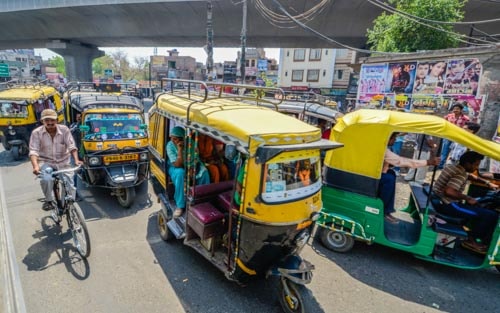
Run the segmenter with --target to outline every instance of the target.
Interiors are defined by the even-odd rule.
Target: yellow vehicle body
[[[321,170],[320,151],[340,147],[338,143],[322,139],[320,129],[274,110],[251,103],[251,96],[224,94],[222,90],[241,87],[252,88],[257,87],[179,80],[169,80],[173,83],[182,83],[185,89],[170,91],[159,95],[149,112],[150,149],[152,156],[150,164],[153,181],[161,206],[158,216],[158,225],[161,237],[166,240],[183,238],[184,244],[193,248],[226,274],[227,278],[243,283],[253,277],[269,275],[282,277],[282,305],[289,310],[295,310],[297,303],[288,301],[290,285],[302,285],[310,282],[312,266],[299,257],[300,250],[309,237],[315,216],[322,206],[321,197]],[[224,155],[218,160],[228,167],[234,166],[234,172],[225,180],[215,182],[211,179],[203,184],[198,184],[199,173],[213,164],[198,157],[204,149],[200,143],[208,138],[215,141],[214,145],[223,146]],[[183,165],[171,162],[166,150],[167,144],[172,149],[170,134],[174,126],[180,126],[186,131],[184,138]],[[259,102],[259,95],[270,90],[263,89],[253,93]],[[186,208],[176,207],[184,196]],[[294,271],[294,278],[288,276],[288,270]],[[169,150],[172,158],[179,151]],[[180,179],[184,187],[179,194]],[[185,212],[179,216],[173,212]]]
[[[58,123],[64,122],[63,105],[59,93],[54,87],[39,84],[33,85],[23,85],[7,84],[7,88],[0,92],[0,134],[4,148],[11,151],[16,160],[28,154],[28,145],[30,136],[33,129],[40,125],[39,118],[43,109],[50,108],[55,109],[58,114]]]
[[[78,84],[66,92],[65,97],[68,104],[66,116],[71,122],[75,122],[77,115],[81,116],[80,125],[71,127],[77,133],[80,156],[85,163],[81,177],[83,182],[91,186],[110,188],[121,206],[127,208],[131,206],[135,197],[135,187],[146,180],[149,172],[148,135],[142,103],[137,98],[116,92],[111,88],[112,92],[104,92],[90,88],[97,85],[89,82],[89,84]]]

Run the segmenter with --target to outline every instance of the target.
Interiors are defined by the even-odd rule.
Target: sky
[[[190,56],[195,58],[197,62],[206,63],[207,55],[203,49],[204,48],[190,48],[168,47],[158,47],[157,49],[158,55],[168,55],[167,50],[176,49],[178,50],[180,56]],[[128,47],[123,47],[119,48],[98,48],[107,54],[118,50],[126,51],[129,62],[134,63],[134,57],[144,57],[148,58],[149,56],[154,55],[154,47],[138,47],[134,48]],[[237,57],[237,52],[242,49],[237,48],[214,48],[214,63],[221,63],[225,61],[235,61]],[[35,55],[41,55],[44,60],[46,60],[58,55],[47,49],[35,49]],[[275,59],[279,62],[279,48],[265,48],[266,58]]]

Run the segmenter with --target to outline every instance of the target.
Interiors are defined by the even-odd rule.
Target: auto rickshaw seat
[[[218,194],[215,200],[215,202],[218,207],[218,208],[222,209],[226,212],[230,212],[233,207],[232,200],[232,190],[228,190],[228,191]]]
[[[194,199],[192,199],[192,203],[195,204],[209,201],[214,198],[219,194],[232,189],[234,182],[231,180],[221,182],[203,185],[197,185],[193,187],[190,194],[194,194]]]
[[[222,229],[223,222],[224,218],[224,214],[222,213],[209,202],[204,202],[191,206],[188,211],[188,216],[187,223],[200,238],[204,240],[212,237],[218,234]]]

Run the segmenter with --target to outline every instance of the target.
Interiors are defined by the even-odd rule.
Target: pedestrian
[[[423,134],[418,134],[416,137],[416,144],[413,157],[414,159],[425,160],[429,159],[433,151],[435,151],[438,145],[434,142],[434,138],[431,136]],[[405,176],[404,179],[406,181],[414,181],[420,184],[424,184],[428,169],[428,166],[416,168],[411,168]]]
[[[463,113],[463,108],[464,108],[463,104],[456,102],[451,108],[452,112],[446,115],[444,119],[460,127],[464,127],[466,123],[470,121],[469,117]],[[449,147],[452,143],[448,140],[444,139],[442,140],[441,161],[437,169],[442,169],[448,157],[449,151]]]

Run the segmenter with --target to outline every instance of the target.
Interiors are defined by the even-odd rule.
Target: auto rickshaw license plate
[[[136,160],[138,159],[138,155],[136,154],[126,154],[124,155],[116,155],[106,156],[103,158],[104,162],[116,162],[123,161]]]

